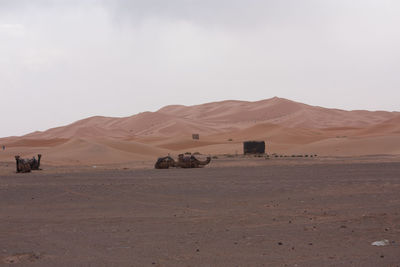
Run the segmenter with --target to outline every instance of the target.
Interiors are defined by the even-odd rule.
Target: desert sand
[[[107,169],[76,167],[72,168],[47,166],[46,170],[25,174],[8,173],[0,176],[0,265],[5,264],[20,266],[400,266],[400,178],[400,163],[388,158],[381,158],[382,162],[373,162],[367,157],[362,157],[356,162],[349,158],[323,159],[298,159],[230,158],[217,158],[204,169],[136,169],[116,167]],[[385,247],[373,246],[372,242],[384,240]]]
[[[0,139],[0,143],[8,148],[0,153],[0,162],[11,162],[16,154],[27,158],[39,153],[44,155],[43,159],[47,164],[58,165],[112,164],[155,159],[168,154],[175,155],[184,152],[198,152],[205,155],[242,154],[242,142],[246,140],[264,140],[267,144],[267,153],[271,154],[275,153],[284,155],[301,154],[317,154],[321,156],[354,156],[387,154],[392,155],[400,155],[400,112],[374,111],[349,111],[312,106],[276,97],[271,99],[254,102],[240,101],[225,101],[192,106],[173,105],[162,108],[155,112],[145,112],[125,118],[93,117],[81,120],[66,126],[55,128],[42,132],[36,132],[20,137],[12,137]],[[200,133],[200,140],[192,140],[192,133]]]
[[[292,266],[400,266],[400,112],[347,111],[311,106],[279,98],[274,98],[257,102],[229,101],[192,106],[167,106],[155,112],[146,112],[125,118],[92,117],[65,126],[21,136],[0,139],[0,144],[6,145],[6,150],[0,152],[0,263],[21,266]],[[174,156],[185,152],[200,152],[199,157],[212,156],[211,164],[201,169],[154,169],[155,159],[168,154]],[[42,170],[29,173],[15,173],[15,156],[30,157],[42,153]],[[267,155],[243,156],[244,140],[265,140]],[[372,242],[383,240],[385,247],[372,246]],[[200,134],[200,140],[192,140],[192,133]]]

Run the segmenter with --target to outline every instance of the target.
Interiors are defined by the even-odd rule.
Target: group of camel
[[[35,158],[35,157],[28,159],[22,159],[19,155],[15,156],[16,162],[16,172],[19,173],[24,173],[31,172],[31,170],[40,170],[40,166],[41,154],[38,154],[38,159]]]
[[[210,163],[212,157],[207,157],[206,160],[202,161],[198,159],[194,156],[190,154],[180,154],[176,162],[172,157],[168,156],[159,158],[155,164],[155,168],[157,169],[180,168],[201,168]],[[15,156],[16,164],[16,173],[24,173],[31,172],[31,170],[40,170],[40,162],[42,155],[38,153],[38,159],[35,157],[27,159],[22,159],[19,155]]]
[[[201,168],[210,163],[211,159],[211,157],[207,157],[207,159],[203,161],[199,160],[194,156],[190,154],[180,154],[178,157],[178,161],[175,161],[172,157],[168,156],[159,158],[155,164],[155,168],[158,169],[166,169],[174,167],[177,168]]]

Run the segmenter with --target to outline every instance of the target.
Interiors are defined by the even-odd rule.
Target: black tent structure
[[[243,142],[243,150],[245,155],[248,154],[265,154],[265,142],[263,141],[247,141]]]

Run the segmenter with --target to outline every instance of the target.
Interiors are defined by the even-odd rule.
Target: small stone
[[[278,242],[278,245],[283,245],[283,243],[282,242]]]

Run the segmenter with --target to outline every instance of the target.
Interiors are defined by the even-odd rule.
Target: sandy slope
[[[44,154],[46,161],[56,164],[95,164],[127,162],[137,160],[150,160],[169,153],[175,155],[182,152],[198,152],[206,154],[242,153],[242,142],[246,140],[266,140],[268,153],[293,154],[345,155],[400,154],[400,113],[380,111],[348,111],[311,106],[281,98],[273,98],[256,102],[238,101],[225,101],[193,106],[183,106],[177,105],[164,107],[156,112],[145,112],[125,118],[93,117],[81,120],[66,126],[50,129],[44,132],[35,132],[25,136],[0,139],[0,143],[7,145],[7,150],[0,153],[0,161],[13,161],[13,156],[17,154],[28,157],[38,153]],[[200,140],[191,140],[191,133],[200,133]]]

